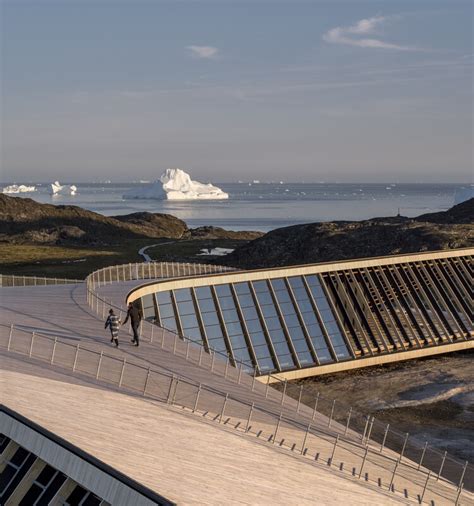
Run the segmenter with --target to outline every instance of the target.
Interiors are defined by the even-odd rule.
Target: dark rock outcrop
[[[449,249],[474,246],[474,198],[443,213],[422,216],[412,219],[402,217],[394,218],[378,218],[357,222],[333,222],[299,225],[273,230],[262,237],[239,247],[219,262],[239,268],[255,268],[312,263],[436,250]]]

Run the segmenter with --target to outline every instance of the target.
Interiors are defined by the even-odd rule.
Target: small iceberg
[[[126,199],[152,199],[181,200],[228,199],[229,195],[217,187],[210,184],[206,184],[191,180],[190,175],[178,168],[176,169],[168,169],[161,175],[160,179],[150,184],[137,188],[132,188],[122,196]]]
[[[233,252],[235,250],[228,248],[217,247],[215,248],[210,248],[212,249],[205,248],[201,249],[201,253],[198,253],[199,256],[224,256]]]
[[[65,185],[61,185],[58,181],[53,182],[55,183],[51,183],[49,193],[54,196],[55,195],[76,195],[77,189],[78,188],[74,185],[69,186]]]
[[[18,185],[15,184],[4,187],[2,191],[5,194],[9,194],[28,193],[37,191],[35,186]]]

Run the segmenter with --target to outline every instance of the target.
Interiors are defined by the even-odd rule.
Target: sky
[[[9,182],[66,180],[71,181],[157,179],[167,167],[180,167],[199,180],[219,182],[254,179],[265,180],[353,182],[470,182],[473,178],[473,25],[473,2],[456,0],[290,1],[254,0],[250,1],[71,0],[1,0],[1,154],[0,181]]]

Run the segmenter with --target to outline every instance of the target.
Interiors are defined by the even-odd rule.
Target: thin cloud
[[[380,27],[387,19],[387,17],[381,16],[375,16],[373,17],[359,20],[353,25],[346,27],[336,27],[326,32],[323,36],[323,40],[329,43],[341,44],[355,46],[365,48],[373,48],[408,51],[417,49],[412,47],[390,43],[376,38],[369,38],[363,36],[377,34]]]
[[[202,59],[211,59],[216,57],[218,53],[218,48],[211,46],[203,46],[191,45],[186,47],[187,51],[188,49],[194,57]]]

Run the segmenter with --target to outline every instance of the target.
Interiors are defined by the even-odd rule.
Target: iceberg
[[[34,192],[36,191],[36,187],[34,186],[18,185],[15,184],[4,187],[2,191],[5,194],[12,194],[25,193]]]
[[[124,194],[122,198],[129,199],[155,199],[178,200],[195,200],[228,199],[229,195],[217,187],[210,184],[206,184],[191,180],[190,175],[177,167],[176,169],[167,169],[157,181],[139,188],[135,188],[131,189]]]
[[[55,195],[76,195],[77,189],[78,188],[74,185],[69,186],[63,185],[62,185],[57,181],[53,182],[55,183],[51,183],[50,188],[50,194],[54,196]]]

